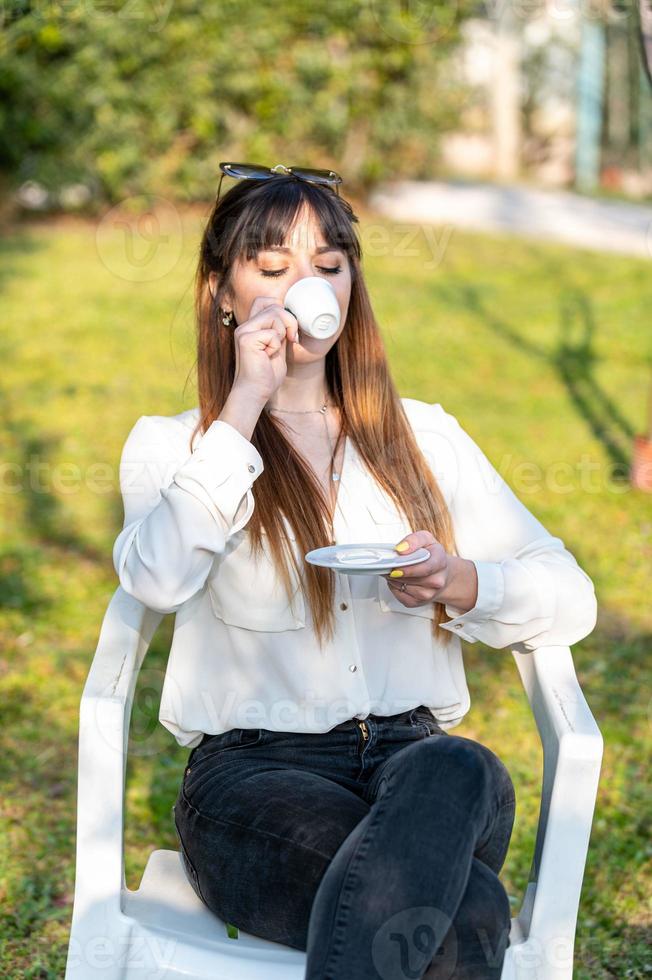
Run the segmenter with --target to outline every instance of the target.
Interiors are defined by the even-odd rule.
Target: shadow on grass
[[[103,565],[107,563],[107,554],[90,545],[72,525],[70,515],[65,513],[58,498],[50,489],[49,478],[55,469],[58,444],[51,435],[45,436],[35,430],[33,423],[23,419],[18,420],[11,417],[6,405],[3,417],[4,431],[10,443],[14,447],[16,471],[20,476],[24,515],[28,532],[41,546],[60,551],[62,560],[69,560],[76,557]]]
[[[47,598],[36,584],[43,556],[38,548],[11,549],[0,554],[0,609],[18,609],[31,615],[44,615],[52,605],[51,599]]]
[[[551,350],[536,343],[521,334],[507,321],[489,308],[479,287],[460,281],[448,283],[441,292],[446,300],[474,313],[478,319],[497,336],[521,353],[537,360],[556,375],[567,391],[571,401],[594,435],[603,445],[613,464],[613,479],[617,482],[629,482],[630,456],[634,430],[615,403],[600,386],[593,375],[598,358],[594,345],[596,327],[595,316],[590,298],[581,290],[574,287],[562,287],[559,302],[559,326],[556,344]]]
[[[617,405],[600,387],[594,378],[594,369],[597,359],[593,342],[596,328],[591,302],[581,290],[565,291],[560,300],[558,341],[550,359],[579,413],[583,416],[597,440],[601,442],[614,464],[613,479],[629,481],[629,448],[625,451],[613,434],[614,429],[620,432],[623,438],[631,443],[635,434],[634,429],[621,413]]]

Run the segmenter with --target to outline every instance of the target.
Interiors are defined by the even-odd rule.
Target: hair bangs
[[[330,192],[293,177],[278,177],[270,180],[245,182],[259,185],[254,189],[248,188],[247,201],[233,226],[227,249],[228,265],[232,264],[237,258],[255,259],[260,251],[276,246],[283,246],[288,240],[300,214],[306,209],[316,217],[324,242],[333,248],[341,250],[351,259],[361,257],[360,244],[351,223],[358,220],[347,203]],[[348,216],[342,215],[342,205]]]

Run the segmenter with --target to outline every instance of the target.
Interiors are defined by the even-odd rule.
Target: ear
[[[208,283],[212,298],[215,299],[218,289],[219,283],[218,274],[215,272],[209,272]],[[232,307],[233,305],[232,299],[230,293],[224,293],[223,302],[224,302]]]

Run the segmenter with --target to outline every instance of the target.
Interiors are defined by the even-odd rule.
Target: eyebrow
[[[273,245],[266,249],[259,249],[259,252],[279,252],[285,254],[292,254],[292,249],[285,246]],[[317,248],[314,254],[320,254],[331,251],[337,251],[343,254],[343,250],[333,246],[325,245]]]

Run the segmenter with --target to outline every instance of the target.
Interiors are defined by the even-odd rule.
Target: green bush
[[[436,163],[438,138],[458,114],[464,94],[447,76],[448,57],[458,40],[459,5],[428,5],[423,23],[388,0],[335,0],[327,5],[301,2],[261,5],[226,0],[218,6],[183,0],[148,3],[143,0],[78,0],[74,2],[17,2],[5,18],[0,93],[0,165],[10,188],[29,180],[39,181],[56,200],[61,188],[78,181],[89,186],[96,202],[114,202],[134,194],[160,195],[181,200],[204,200],[215,192],[217,163],[224,159],[334,167],[343,173],[350,193],[362,192],[379,179],[402,175],[431,176]]]

